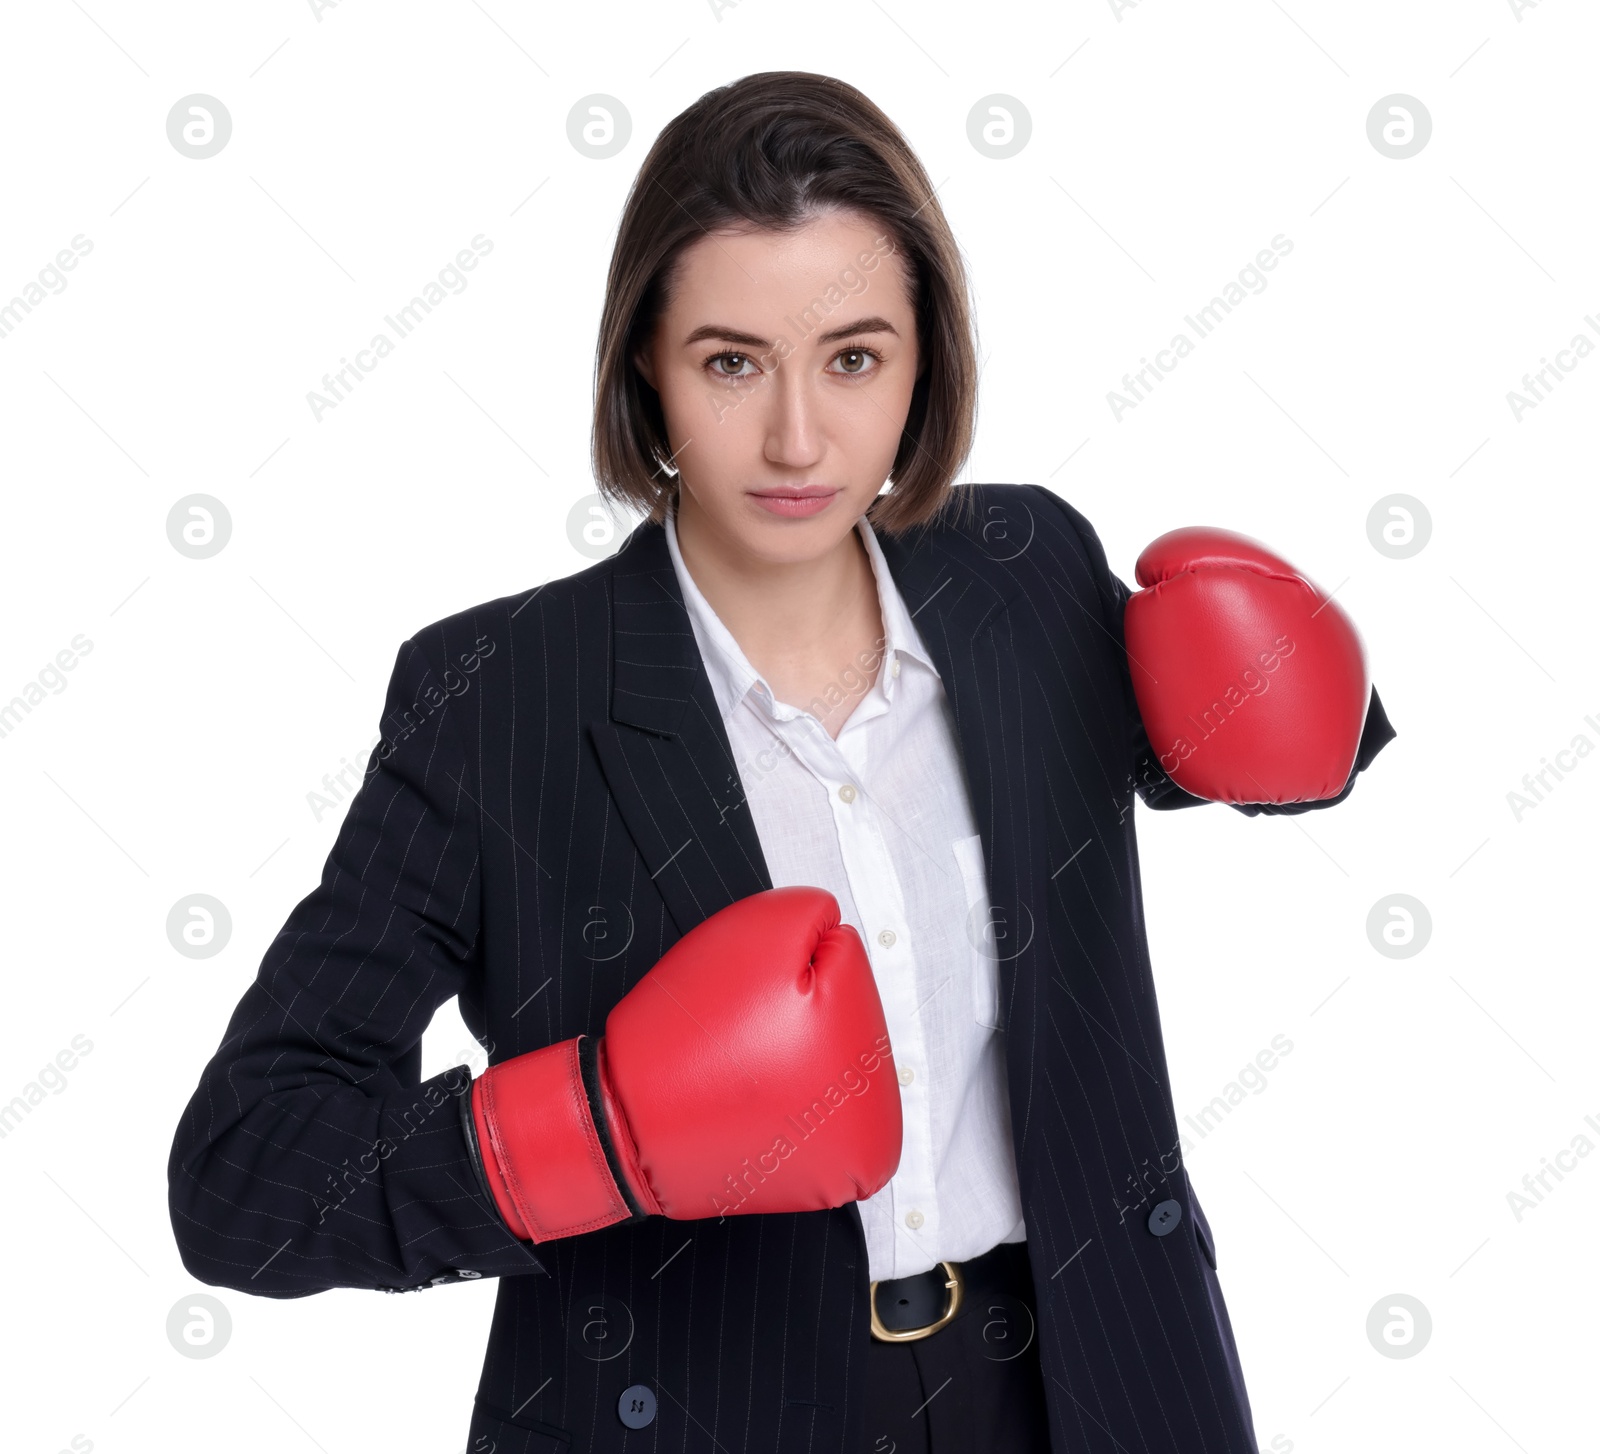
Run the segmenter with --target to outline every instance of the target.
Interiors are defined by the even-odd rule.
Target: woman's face
[[[705,235],[681,253],[671,301],[635,364],[660,396],[680,486],[679,515],[735,553],[773,564],[818,559],[839,543],[876,496],[887,478],[900,443],[919,366],[914,310],[894,245],[881,227],[860,213],[835,211],[791,233],[748,230]]]

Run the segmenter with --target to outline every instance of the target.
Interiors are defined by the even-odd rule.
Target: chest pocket
[[[1006,948],[1004,925],[995,922],[988,893],[981,834],[952,841],[952,851],[962,877],[966,910],[963,925],[963,938],[972,956],[971,1006],[974,1021],[986,1030],[1002,1029],[1000,994],[999,958]]]

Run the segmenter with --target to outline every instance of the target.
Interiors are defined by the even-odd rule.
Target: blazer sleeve
[[[1183,791],[1160,765],[1158,754],[1152,749],[1138,708],[1127,658],[1123,625],[1126,605],[1133,591],[1111,571],[1102,545],[1089,521],[1070,504],[1043,486],[1033,485],[1034,489],[1065,515],[1077,535],[1094,582],[1103,630],[1116,644],[1117,669],[1121,680],[1125,720],[1128,724],[1128,759],[1131,784],[1150,808],[1164,810],[1197,806],[1212,801]],[[1383,747],[1396,736],[1374,685],[1354,763],[1343,789],[1333,798],[1286,804],[1228,804],[1245,816],[1294,814],[1331,807],[1349,796],[1358,774],[1368,767]]]
[[[452,667],[437,675],[416,638],[401,644],[387,693],[382,735],[327,858],[319,886],[296,905],[264,956],[177,1127],[168,1162],[169,1212],[183,1265],[203,1283],[284,1299],[342,1286],[404,1291],[464,1279],[545,1270],[531,1249],[508,1232],[480,1187],[458,1116],[471,1075],[464,1065],[420,1081],[420,1040],[436,1008],[481,975],[478,796],[451,696],[469,679]]]

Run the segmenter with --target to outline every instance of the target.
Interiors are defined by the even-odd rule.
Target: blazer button
[[[1150,1231],[1157,1236],[1164,1236],[1178,1226],[1182,1216],[1182,1206],[1177,1200],[1169,1199],[1158,1203],[1150,1214],[1147,1225]]]
[[[618,1416],[622,1423],[630,1429],[641,1429],[650,1425],[656,1416],[657,1408],[656,1396],[651,1388],[643,1384],[632,1386],[624,1390],[618,1401]]]

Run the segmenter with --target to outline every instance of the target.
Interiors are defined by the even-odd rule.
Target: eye
[[[754,369],[754,360],[748,355],[737,352],[724,352],[707,358],[705,365],[718,379],[733,380],[750,378],[755,374],[743,372],[744,365],[749,365]],[[725,361],[732,361],[734,366],[730,371],[720,367]]]
[[[852,346],[845,349],[835,356],[833,362],[846,365],[841,372],[843,376],[858,378],[870,376],[877,369],[868,367],[868,361],[872,360],[881,365],[883,357],[873,349],[859,346]]]

